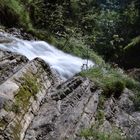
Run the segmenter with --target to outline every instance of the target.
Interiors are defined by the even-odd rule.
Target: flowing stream
[[[42,59],[47,63],[49,64],[51,68],[55,69],[60,76],[65,80],[69,79],[77,73],[81,71],[82,66],[86,66],[87,64],[87,60],[82,59],[69,54],[63,52],[57,49],[53,46],[43,41],[29,41],[16,38],[7,34],[0,33],[0,38],[3,38],[1,37],[11,40],[13,40],[9,43],[0,43],[0,48],[8,50],[14,52],[16,52],[25,56],[30,60],[34,59],[34,58],[38,57]],[[94,64],[92,61],[88,60],[88,67],[92,67]]]

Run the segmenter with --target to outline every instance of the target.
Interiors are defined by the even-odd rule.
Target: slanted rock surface
[[[111,132],[114,126],[118,128],[121,132],[124,137],[128,137],[134,140],[139,140],[140,136],[140,112],[135,110],[133,101],[134,93],[126,88],[118,99],[112,97],[108,98],[103,98],[103,94],[102,90],[97,87],[94,83],[87,78],[84,78],[79,76],[75,76],[65,82],[58,76],[56,72],[49,67],[44,61],[38,58],[30,61],[25,57],[21,55],[3,50],[0,50],[0,119],[0,140],[67,140],[65,139],[74,140],[79,140],[84,139],[80,137],[80,133],[82,129],[89,128],[99,122],[99,131]]]
[[[46,99],[44,103],[41,107],[39,111],[37,116],[34,119],[32,123],[26,133],[25,140],[50,140],[77,139],[78,135],[82,128],[87,128],[91,126],[95,119],[95,116],[99,99],[99,95],[101,92],[101,90],[96,89],[94,85],[91,82],[91,81],[85,78],[79,77],[74,77],[74,78],[63,84],[55,89],[55,91],[50,91],[49,95],[44,99]]]
[[[0,50],[0,84],[1,84],[11,76],[20,70],[28,61],[28,59],[24,56],[18,55],[18,54],[7,51],[4,51]]]
[[[135,140],[139,140],[140,138],[140,112],[135,110],[134,104],[132,98],[133,100],[134,95],[135,94],[131,91],[127,89],[126,88],[118,100],[113,99],[115,98],[108,99],[105,103],[104,111],[105,113],[105,117],[110,123],[110,124],[112,123],[122,130],[123,134],[130,139]]]
[[[118,100],[113,97],[106,99],[104,99],[104,103],[101,107],[102,90],[97,88],[89,79],[76,76],[70,80],[65,83],[58,86],[55,90],[51,91],[45,98],[44,102],[39,111],[37,117],[36,115],[26,133],[25,140],[64,140],[68,139],[73,140],[80,140],[82,139],[79,135],[81,131],[86,128],[90,128],[92,125],[96,125],[97,121],[99,125],[99,131],[104,132],[112,132],[115,127],[119,129],[122,134],[122,136],[133,140],[139,140],[140,136],[140,113],[134,109],[134,104],[132,100],[131,100],[134,95],[132,91],[127,89],[126,88]],[[102,115],[98,116],[100,111],[102,111]]]

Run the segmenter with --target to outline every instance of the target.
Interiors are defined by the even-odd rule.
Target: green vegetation
[[[23,27],[29,30],[30,29],[32,29],[32,22],[31,24],[29,13],[28,14],[27,10],[20,1],[21,0],[0,0],[0,24],[2,24],[9,27],[17,26],[18,27]]]
[[[103,106],[100,108],[100,107],[99,105],[98,110],[96,116],[96,120],[98,121],[98,125],[102,125],[104,121],[105,117],[105,114],[103,110],[101,109]],[[105,101],[105,100],[104,99],[104,101]],[[99,102],[99,104],[100,104],[100,103]]]
[[[32,97],[36,98],[36,94],[37,94],[40,88],[40,84],[39,84],[36,76],[30,73],[28,74],[24,74],[24,75],[21,79],[22,82],[20,88],[18,92],[15,96],[15,101],[12,107],[12,111],[14,111],[16,113],[20,113],[21,109],[22,110],[26,111],[28,109],[30,101],[31,96]]]
[[[0,0],[0,25],[3,29],[3,26],[10,27],[22,27],[28,32],[39,38],[39,39],[46,40],[60,49],[64,51],[83,58],[92,60],[99,65],[87,71],[82,72],[81,75],[88,77],[94,81],[97,85],[103,89],[104,96],[107,97],[113,96],[118,99],[120,95],[124,89],[126,87],[135,91],[136,93],[139,89],[139,83],[134,80],[130,78],[121,70],[113,68],[105,64],[104,60],[108,61],[110,63],[116,63],[120,66],[126,69],[136,67],[140,67],[140,46],[139,48],[140,42],[140,1],[138,0],[129,0],[126,2],[119,0],[114,1],[110,0],[106,1],[101,0],[97,1],[93,0],[72,0],[68,1],[64,0],[59,0],[55,1],[49,0],[43,1],[45,0]],[[20,90],[16,100],[17,104],[14,106],[15,112],[18,112],[18,105],[20,102],[20,93],[24,92],[27,94],[24,94],[26,101],[32,93],[28,88],[29,87],[25,84]],[[99,55],[100,55],[105,59],[103,60]],[[139,92],[136,96],[139,97]]]
[[[7,124],[7,122],[3,119],[1,120],[0,121],[0,130],[4,130],[4,129]]]
[[[138,36],[133,39],[132,40],[124,49],[124,57],[128,60],[125,65],[130,68],[137,67],[135,66],[140,67],[140,62],[139,64],[140,56],[139,54],[140,50],[140,36]]]
[[[93,62],[97,63],[95,64],[100,64],[100,65],[105,63],[103,59],[96,53],[86,45],[85,45],[83,41],[79,39],[75,36],[75,37],[68,38],[70,39],[67,41],[64,39],[56,42],[53,44],[57,46],[57,47],[65,52],[69,53],[73,55],[81,57],[81,58],[93,60]]]
[[[97,66],[86,71],[81,72],[80,75],[86,77],[90,78],[93,81],[97,84],[97,86],[101,87],[103,90],[103,92],[106,97],[110,97],[112,94],[115,98],[119,98],[119,97],[124,89],[125,87],[134,90],[139,90],[140,85],[139,82],[138,82],[131,78],[126,75],[122,70],[117,68],[113,68],[109,65],[104,65],[106,66]]]
[[[121,67],[128,68],[135,67],[139,67],[140,64],[135,58],[140,56],[138,49],[139,43],[140,27],[139,29],[140,23],[140,9],[140,4],[139,0],[129,0],[126,2],[120,0],[114,1],[110,0],[106,1],[101,0],[97,1],[93,0],[69,0],[71,1],[61,0],[54,1],[48,0],[24,0],[26,1],[18,0],[0,0],[0,24],[9,27],[23,27],[25,30],[43,40],[46,40],[56,46],[67,52],[80,56],[88,58],[86,51],[87,45],[92,59],[92,56],[96,57],[94,51],[95,51],[105,59],[109,62],[113,62],[118,63]],[[133,50],[129,51],[125,48],[131,48],[128,46],[133,46]],[[132,51],[134,53],[129,53]]]
[[[120,130],[116,128],[113,128],[111,132],[103,132],[100,130],[98,125],[96,123],[95,125],[88,129],[85,129],[81,131],[80,136],[81,138],[85,138],[87,140],[124,140],[126,139],[122,137],[121,134]]]
[[[120,68],[115,68],[114,62],[125,69],[140,67],[140,4],[140,0],[129,0],[125,1],[119,0],[106,0],[108,1],[100,0],[60,0],[55,1],[49,0],[0,0],[0,29],[14,27],[18,28],[22,27],[27,32],[37,37],[42,40],[46,40],[60,49],[68,53],[87,59],[91,59],[97,64],[95,67],[80,73],[81,76],[87,77],[92,80],[95,84],[103,90],[103,92],[99,100],[99,106],[97,116],[99,123],[103,123],[104,116],[103,109],[105,98],[112,97],[118,99],[125,88],[131,89],[136,93],[134,98],[133,98],[136,109],[140,111],[140,83],[129,77]],[[39,90],[40,86],[36,77],[32,74],[25,74],[21,80],[22,82],[19,90],[15,97],[15,103],[11,106],[6,104],[4,107],[6,111],[11,110],[16,113],[20,113],[21,109],[26,111],[29,105],[30,98],[32,97],[36,98],[36,94]],[[122,139],[119,131],[113,130],[112,133],[104,133],[100,131],[98,127],[92,127],[89,129],[81,131],[81,137],[94,140],[120,140]],[[15,133],[19,132],[15,131],[21,127],[17,125],[14,129]],[[112,68],[110,64],[106,64],[105,61],[114,65]],[[0,122],[0,127],[3,127],[3,122]],[[18,135],[15,134],[15,140],[18,139]]]
[[[133,49],[135,49],[132,47],[134,47],[138,44],[140,43],[140,36],[138,36],[132,40],[132,42],[127,45],[124,49],[124,50]]]
[[[11,123],[11,128],[13,135],[13,139],[16,140],[20,140],[20,136],[21,130],[22,129],[21,122],[18,120],[17,120],[14,125],[13,127]]]
[[[104,66],[100,66],[100,65],[90,69],[86,71],[81,72],[80,75],[86,77],[87,77],[93,81],[99,88],[103,89],[102,95],[100,96],[99,100],[98,117],[100,116],[101,118],[103,115],[101,113],[103,109],[104,106],[105,98],[108,98],[112,96],[117,99],[118,99],[123,92],[124,89],[127,88],[131,90],[135,93],[133,98],[132,99],[134,103],[135,108],[136,110],[140,110],[140,83],[127,75],[120,69],[116,68],[112,68],[110,65],[106,65],[106,63]]]

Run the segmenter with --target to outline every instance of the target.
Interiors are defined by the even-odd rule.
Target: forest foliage
[[[140,1],[138,0],[115,0],[117,1],[111,0],[54,0],[56,1],[48,0],[0,0],[0,24],[9,27],[23,27],[26,31],[30,31],[39,37],[39,38],[48,40],[53,44],[59,47],[61,45],[60,49],[71,50],[71,46],[81,46],[83,45],[95,51],[100,55],[107,61],[116,63],[125,68],[138,67],[140,66],[140,62],[135,58],[140,56],[139,52],[140,48],[140,39],[138,39],[140,34]],[[86,53],[84,48],[84,51],[81,53]],[[73,43],[73,38],[75,43]]]

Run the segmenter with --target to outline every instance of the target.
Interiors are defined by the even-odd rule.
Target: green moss
[[[0,130],[3,130],[7,124],[7,122],[6,121],[2,119],[1,121],[0,119]]]
[[[36,96],[36,95],[39,91],[41,85],[39,84],[37,76],[32,74],[33,73],[27,73],[23,75],[24,76],[20,78],[20,80],[21,84],[19,90],[15,96],[14,101],[9,104],[9,100],[5,105],[5,109],[8,111],[12,111],[18,115],[18,116],[22,115],[22,111],[23,113],[23,114],[27,111],[30,105],[30,101],[31,97],[34,97],[35,100]],[[17,117],[16,120],[13,124],[12,123],[10,127],[12,134],[12,136],[14,140],[20,140],[20,135],[22,127],[21,124],[20,119],[19,121]],[[2,128],[4,127],[6,123],[2,120],[1,122],[0,120],[0,128]]]
[[[13,139],[16,140],[20,140],[20,136],[21,130],[22,128],[21,123],[18,119],[14,124],[14,126],[11,126],[12,134]]]
[[[96,115],[96,119],[100,125],[103,124],[105,116],[104,111],[99,109],[98,110]]]
[[[26,74],[23,74],[25,75],[21,78],[22,82],[22,83],[18,92],[15,97],[15,104],[14,102],[12,110],[16,113],[18,113],[21,109],[25,111],[28,109],[29,105],[30,98],[32,97],[36,98],[36,94],[37,94],[40,88],[40,84],[39,84],[36,76],[30,73]]]
[[[99,98],[98,108],[99,110],[103,110],[104,108],[105,99],[106,97],[105,96],[101,94]]]

